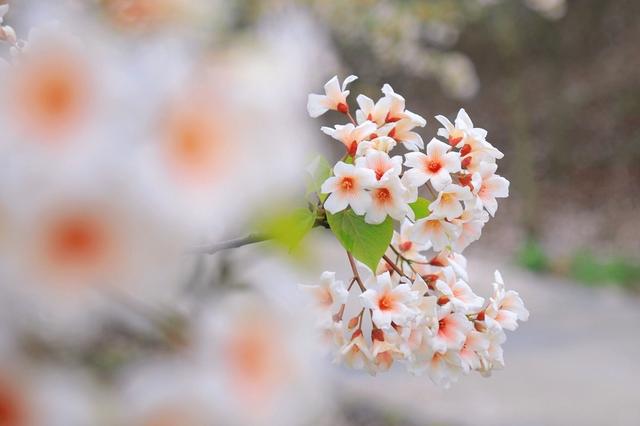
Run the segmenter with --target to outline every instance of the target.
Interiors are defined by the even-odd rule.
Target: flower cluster
[[[501,344],[506,340],[504,330],[516,330],[519,321],[526,321],[529,314],[516,291],[506,291],[500,273],[495,272],[494,293],[487,302],[469,287],[465,258],[461,253],[472,242],[480,237],[483,226],[497,211],[497,199],[508,196],[509,181],[495,173],[502,153],[488,142],[486,130],[474,126],[467,113],[462,108],[453,123],[443,116],[434,117],[443,126],[436,131],[441,140],[433,137],[424,150],[422,138],[412,129],[425,126],[427,120],[405,109],[405,99],[386,84],[382,88],[383,97],[375,102],[362,94],[357,97],[358,108],[353,119],[347,100],[346,84],[356,79],[351,75],[341,87],[335,77],[325,85],[325,95],[309,95],[308,112],[313,118],[332,109],[345,115],[351,123],[321,130],[346,145],[346,155],[333,167],[331,176],[322,184],[319,199],[327,215],[334,215],[349,209],[368,226],[375,227],[392,219],[397,225],[387,249],[375,271],[368,270],[368,279],[362,279],[353,253],[346,251],[354,275],[347,286],[330,272],[323,273],[319,286],[304,286],[314,294],[321,317],[320,324],[337,346],[337,359],[355,368],[364,368],[373,373],[386,370],[396,361],[403,361],[411,373],[427,372],[435,382],[446,386],[461,374],[474,370],[486,374],[504,365]],[[410,152],[393,156],[390,151],[401,144]],[[358,297],[350,297],[356,283],[361,293]]]

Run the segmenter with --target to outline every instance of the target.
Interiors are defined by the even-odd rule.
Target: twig
[[[252,234],[245,237],[235,239],[204,246],[196,247],[190,250],[189,249],[189,253],[214,254],[220,251],[234,248],[238,248],[243,246],[261,242],[268,240],[267,236],[256,234]]]
[[[350,265],[354,275],[354,278],[359,287],[362,292],[366,292],[366,288],[363,283],[358,272],[357,267],[355,263],[355,260],[352,255],[348,250],[347,254]]]
[[[388,265],[392,267],[393,270],[401,276],[403,276],[409,279],[412,279],[406,275],[387,255],[384,255],[383,258],[387,263]]]

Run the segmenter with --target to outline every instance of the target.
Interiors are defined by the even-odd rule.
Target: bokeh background
[[[304,185],[302,178],[306,162],[319,152],[333,160],[340,155],[338,146],[318,131],[323,122],[305,117],[305,97],[333,76],[359,75],[350,91],[375,97],[384,82],[406,97],[408,108],[427,118],[423,139],[436,135],[435,114],[451,117],[464,106],[476,125],[489,130],[488,140],[506,154],[499,172],[511,181],[510,198],[501,202],[497,215],[484,229],[483,237],[467,250],[472,284],[486,297],[494,268],[501,269],[508,287],[519,290],[532,316],[505,344],[506,368],[489,378],[465,377],[447,391],[436,387],[425,377],[412,377],[399,370],[373,377],[311,360],[283,386],[277,401],[262,398],[290,364],[276,353],[260,364],[233,344],[231,352],[256,370],[270,372],[256,385],[241,374],[225,379],[238,384],[246,401],[213,386],[218,414],[228,404],[237,412],[256,410],[263,424],[390,425],[640,424],[640,395],[637,391],[640,350],[640,189],[640,3],[633,0],[230,0],[206,1],[209,13],[175,17],[149,14],[155,3],[141,0],[94,0],[59,2],[16,0],[5,20],[24,35],[34,24],[78,14],[91,25],[106,25],[114,46],[138,45],[141,52],[158,46],[153,40],[186,40],[220,62],[233,85],[250,79],[250,88],[269,88],[251,93],[264,111],[237,126],[254,127],[262,145],[274,144],[274,169],[285,163],[290,170],[248,202],[254,210],[273,208],[279,198],[295,197]],[[15,321],[3,320],[9,344],[49,367],[42,376],[30,365],[23,368],[26,376],[46,377],[45,407],[61,399],[66,408],[90,394],[102,413],[122,411],[122,399],[146,408],[135,396],[167,387],[182,397],[194,386],[180,364],[190,357],[177,348],[189,345],[189,334],[210,336],[195,341],[224,340],[224,318],[250,318],[257,302],[271,319],[265,327],[280,324],[283,305],[295,304],[295,283],[314,283],[321,270],[332,269],[346,276],[348,267],[332,236],[315,229],[307,242],[314,254],[290,263],[283,254],[252,247],[200,256],[186,262],[185,294],[178,302],[162,299],[142,308],[118,307],[85,338],[58,333],[53,340],[42,336],[15,337]],[[244,235],[251,215],[239,216],[222,213],[218,228],[202,236],[201,243]],[[145,424],[106,414],[102,424],[186,425],[167,414]],[[21,424],[1,421],[19,407],[0,380],[0,426]],[[220,296],[240,290],[259,293],[259,300],[213,304]],[[233,417],[199,424],[258,424],[257,417]],[[262,131],[259,120],[282,121],[283,129]],[[195,358],[221,349],[197,348]],[[247,186],[267,175],[249,175]],[[194,331],[184,324],[200,316]],[[161,393],[157,400],[172,400],[171,392]],[[75,419],[91,418],[71,408]],[[215,365],[222,370],[229,368],[224,359]],[[292,404],[308,414],[303,416],[291,409]],[[214,315],[201,307],[204,299]],[[286,329],[292,335],[306,332]]]

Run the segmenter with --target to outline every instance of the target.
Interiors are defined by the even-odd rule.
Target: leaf
[[[331,175],[332,171],[331,167],[327,161],[323,156],[319,155],[313,160],[307,168],[308,176],[306,188],[306,197],[316,192],[321,202],[327,198],[328,194],[321,194],[321,186]]]
[[[334,215],[327,212],[327,219],[330,227],[336,237],[347,251],[351,252],[355,258],[367,265],[373,271],[375,271],[381,258],[385,253],[391,241],[393,234],[393,220],[388,216],[383,223],[376,225],[369,224],[364,221],[364,216],[358,216],[350,208]]]
[[[279,212],[268,217],[260,221],[258,225],[258,230],[267,237],[290,251],[296,250],[304,238],[313,227],[316,218],[315,214],[308,209],[304,208],[300,208],[286,212]]]
[[[415,220],[421,219],[427,217],[430,213],[429,209],[430,201],[422,197],[418,197],[418,199],[413,203],[409,204],[415,215]]]

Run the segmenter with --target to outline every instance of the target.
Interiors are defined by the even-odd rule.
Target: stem
[[[387,263],[388,265],[392,267],[393,270],[401,276],[403,276],[411,280],[411,278],[405,274],[404,273],[387,255],[384,255],[383,258]]]
[[[356,122],[353,117],[349,111],[347,111],[346,114],[347,116],[350,120],[352,124],[356,125]]]
[[[188,252],[191,253],[214,254],[220,251],[234,248],[238,248],[243,246],[261,242],[268,240],[267,236],[256,234],[251,234],[245,237],[235,239],[194,248]]]
[[[366,292],[366,288],[363,283],[358,272],[357,267],[355,263],[355,260],[352,255],[348,250],[347,254],[350,265],[354,275],[354,278],[359,287],[362,292]]]

